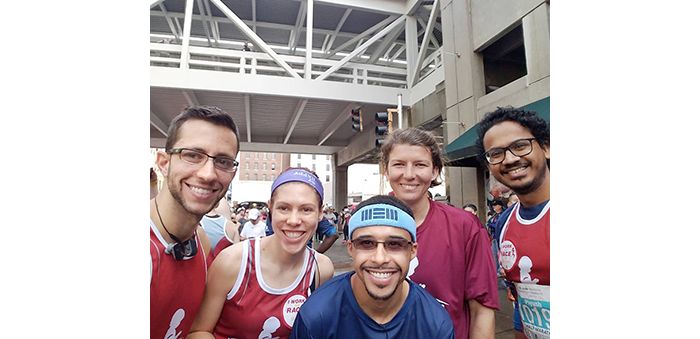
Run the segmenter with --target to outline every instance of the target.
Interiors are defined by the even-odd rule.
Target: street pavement
[[[505,289],[499,289],[499,293],[501,309],[495,312],[496,323],[495,328],[495,339],[510,339],[514,338],[514,332],[512,323],[513,307],[512,303],[507,298]],[[343,243],[342,234],[331,247],[324,254],[330,258],[334,265],[336,275],[352,270],[352,260],[347,252],[346,245]],[[318,244],[315,240],[314,248],[318,246]]]

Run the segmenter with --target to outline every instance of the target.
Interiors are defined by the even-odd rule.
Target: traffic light
[[[351,114],[352,126],[353,131],[362,131],[362,121],[361,110],[358,108],[356,108],[351,110]]]
[[[375,112],[375,120],[376,124],[375,131],[375,147],[381,147],[384,141],[384,137],[389,131],[389,127],[390,121],[388,112]]]

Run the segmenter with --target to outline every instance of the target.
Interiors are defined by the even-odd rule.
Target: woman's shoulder
[[[466,229],[478,230],[482,227],[478,218],[472,214],[462,209],[439,202],[431,201],[431,209],[436,209],[430,213],[432,215],[431,222],[435,222],[447,224],[451,227],[462,227]]]

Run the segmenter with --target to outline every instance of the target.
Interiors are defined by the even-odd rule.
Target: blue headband
[[[358,228],[370,226],[392,226],[404,229],[410,233],[412,241],[416,242],[416,224],[414,219],[407,213],[399,208],[391,205],[378,203],[380,204],[375,204],[367,205],[354,212],[348,223],[350,236],[352,236],[353,231]]]
[[[271,189],[271,194],[281,185],[290,182],[300,182],[305,183],[311,186],[318,193],[320,197],[320,201],[323,201],[324,196],[322,183],[314,174],[302,169],[291,169],[284,172],[277,177],[273,183]]]

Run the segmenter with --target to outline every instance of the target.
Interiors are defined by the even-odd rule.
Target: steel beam
[[[335,30],[332,34],[329,42],[325,49],[323,51],[324,53],[328,53],[332,47],[333,44],[335,39],[350,13],[351,13],[352,9],[349,8],[345,10],[345,11]]]
[[[185,25],[182,39],[182,43],[180,63],[180,69],[189,69],[189,59],[190,58],[189,51],[189,43],[191,31],[191,27],[193,10],[193,6],[194,0],[186,0],[185,17]]]
[[[307,17],[306,26],[306,46],[305,55],[306,57],[304,69],[304,79],[311,79],[312,50],[313,34],[313,4],[314,0],[307,0],[307,11],[306,19]]]
[[[356,36],[344,43],[327,54],[327,57],[333,56],[338,52],[351,45],[357,42],[390,23],[390,22],[396,18],[395,16],[389,16],[383,20]]]
[[[347,121],[350,117],[350,112],[353,108],[357,106],[357,103],[351,101],[341,112],[327,127],[321,134],[321,137],[318,143],[319,147],[321,145]]]
[[[296,111],[294,116],[287,128],[287,134],[283,142],[283,144],[287,144],[288,141],[305,107],[308,102],[308,99],[301,99],[296,107]]]
[[[268,143],[255,142],[251,143],[247,142],[239,142],[239,151],[250,152],[290,153],[315,154],[326,154],[330,155],[335,153],[344,148],[340,146],[322,146],[302,144],[290,144]],[[150,138],[150,147],[155,148],[164,148],[166,139],[164,138]]]
[[[433,27],[437,17],[437,13],[439,10],[439,0],[435,0],[430,15],[428,23],[426,27],[419,54],[419,56],[416,63],[415,68],[412,68],[413,74],[411,86],[415,85],[418,81],[420,73],[419,73],[424,59],[427,54],[428,45],[429,41],[429,36],[432,32]]]
[[[167,125],[156,115],[151,111],[150,114],[150,124],[166,137],[168,136],[168,125]]]
[[[198,100],[195,94],[192,90],[182,90],[182,94],[183,94],[189,106],[198,106],[200,105]]]
[[[245,94],[244,97],[244,104],[246,124],[247,137],[247,141],[251,143],[251,133],[252,135],[251,127],[252,123],[250,98],[250,94]]]
[[[333,66],[317,77],[314,81],[319,81],[324,79],[331,74],[339,69],[351,59],[364,51],[369,46],[381,38],[396,27],[404,22],[407,16],[403,15],[375,35],[338,62]]]
[[[220,0],[209,0],[216,6],[250,39],[252,40],[255,45],[266,53],[272,58],[294,78],[301,78],[292,67],[288,65],[285,61],[281,59],[277,53],[273,50],[254,32]]]

